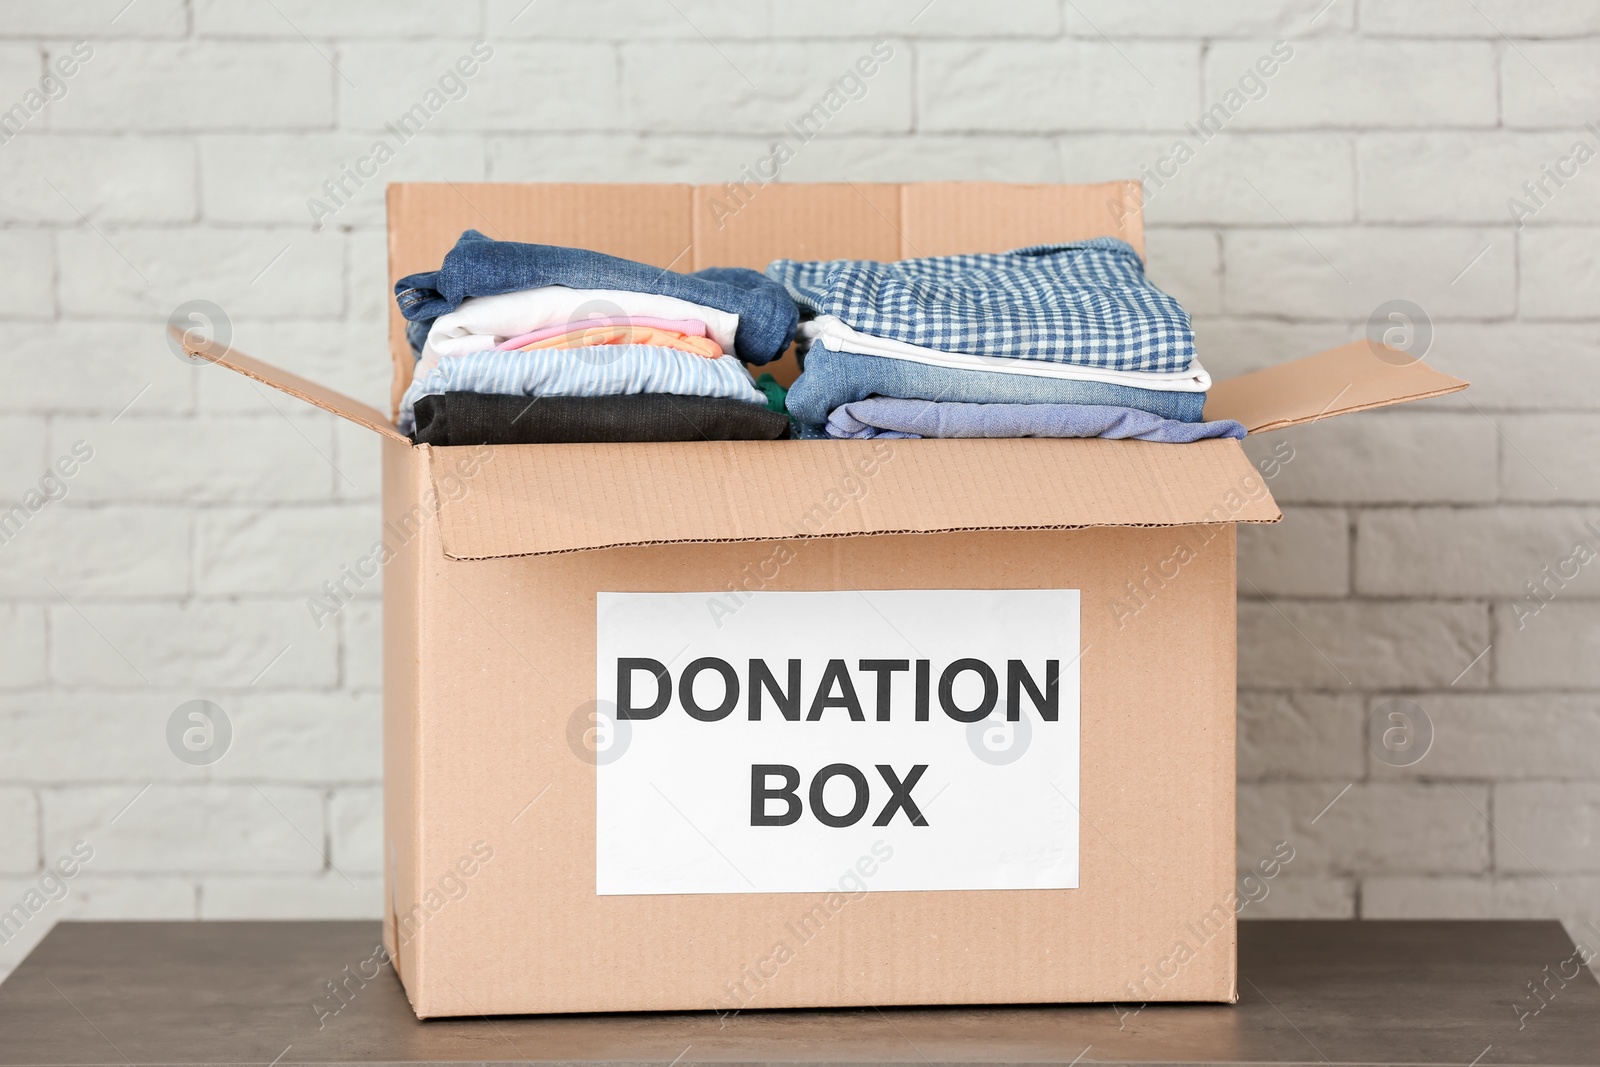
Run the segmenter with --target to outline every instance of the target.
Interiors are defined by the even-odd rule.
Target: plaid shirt
[[[811,261],[777,260],[767,267],[767,275],[783,284],[800,307],[816,315],[834,315],[858,331],[942,351],[1037,360],[1126,371],[1179,372],[1187,370],[1195,352],[1190,317],[1176,300],[1148,283],[1137,251],[1121,240],[1103,237],[1070,244],[1040,245],[997,254],[973,254],[911,259],[889,264],[856,260]]]

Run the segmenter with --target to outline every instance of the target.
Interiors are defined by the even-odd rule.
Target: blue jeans
[[[783,354],[798,324],[798,309],[782,285],[751,269],[718,267],[684,274],[588,250],[494,240],[472,229],[463,233],[438,270],[410,275],[395,283],[396,299],[402,314],[409,322],[406,335],[417,353],[433,320],[456,309],[465,299],[554,285],[578,289],[606,289],[668,296],[740,315],[734,354],[749,363],[764,364]]]
[[[1052,404],[1103,405],[1132,408],[1177,421],[1200,422],[1206,396],[1203,392],[1160,391],[1120,385],[995,372],[944,368],[901,359],[835,351],[813,344],[805,358],[803,371],[787,395],[788,410],[806,436],[820,436],[833,409],[874,395],[916,400],[931,400],[987,404]]]
[[[1245,428],[1237,421],[1188,422],[1168,419],[1134,408],[1090,405],[1029,404],[976,404],[942,401],[906,400],[878,396],[833,409],[828,419],[827,433],[838,438],[1101,438],[1183,443],[1215,438],[1244,438]]]

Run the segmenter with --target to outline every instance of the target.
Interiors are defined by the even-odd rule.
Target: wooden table
[[[0,1065],[258,1064],[635,1063],[757,1062],[934,1064],[947,1062],[1281,1064],[1600,1065],[1600,988],[1586,968],[1562,986],[1553,973],[1572,974],[1573,944],[1556,922],[1256,922],[1240,924],[1240,1003],[1234,1006],[1069,1006],[752,1012],[725,1017],[705,1012],[416,1021],[391,971],[366,984],[338,1014],[321,1017],[311,1005],[327,980],[370,957],[380,931],[376,922],[68,922],[57,926],[0,989]],[[1528,985],[1549,978],[1544,1007]]]

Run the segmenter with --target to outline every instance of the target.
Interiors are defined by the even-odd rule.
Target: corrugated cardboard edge
[[[1449,394],[1467,388],[1469,383],[1435,369],[1403,351],[1361,340],[1316,354],[1216,382],[1208,394],[1203,417],[1208,420],[1230,419],[1242,423],[1251,435],[1305,424],[1340,415]]]
[[[169,335],[179,343],[188,355],[223,367],[385,436],[409,444],[409,439],[398,432],[382,412],[358,400],[211,340],[188,336],[175,325],[169,325]]]

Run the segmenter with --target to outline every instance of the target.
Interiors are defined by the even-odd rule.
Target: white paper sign
[[[1078,590],[852,590],[806,592],[598,593],[597,687],[603,748],[597,754],[596,881],[600,895],[821,892],[857,887],[891,891],[1077,888],[1079,855],[1079,706],[1080,604]]]

